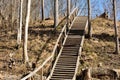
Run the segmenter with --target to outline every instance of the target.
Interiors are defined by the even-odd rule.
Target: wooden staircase
[[[81,53],[81,49],[83,44],[84,38],[85,30],[88,24],[87,19],[87,17],[76,17],[69,31],[64,44],[62,49],[57,58],[51,73],[50,76],[49,80],[75,80],[76,78],[77,69],[79,64],[79,57]]]

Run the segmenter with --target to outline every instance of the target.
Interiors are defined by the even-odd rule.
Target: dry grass
[[[79,72],[80,74],[81,70],[89,67],[99,67],[99,65],[103,68],[114,68],[119,69],[120,67],[120,55],[114,54],[115,48],[114,32],[114,30],[113,21],[102,18],[97,18],[93,20],[92,19],[93,35],[92,39],[85,39],[83,50],[81,57],[80,63],[81,63],[80,67],[79,68]]]
[[[30,62],[37,63],[36,67],[37,66],[39,65],[49,56],[50,56],[54,46],[57,38],[58,36],[58,34],[53,34],[53,20],[45,20],[47,21],[39,22],[35,22],[34,24],[30,25],[29,29],[28,44],[28,51]],[[4,74],[9,75],[9,74],[14,75],[22,75],[28,72],[26,71],[28,70],[24,64],[23,63],[22,61],[23,57],[22,59],[23,51],[23,47],[22,47],[23,45],[18,49],[17,50],[16,43],[17,43],[16,40],[17,33],[14,29],[13,32],[9,31],[9,30],[2,27],[1,26],[0,35],[1,33],[0,38],[1,36],[0,41],[0,65],[1,63],[0,68],[0,74],[4,76]],[[15,65],[12,66],[12,68],[9,68],[9,64],[11,57],[10,59],[10,54],[14,54],[12,58],[15,61]],[[23,43],[23,41],[21,42]]]

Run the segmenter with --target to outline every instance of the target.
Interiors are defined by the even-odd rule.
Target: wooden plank
[[[71,66],[67,67],[63,67],[65,68],[61,67],[56,67],[54,71],[54,72],[57,71],[75,71],[75,66]]]

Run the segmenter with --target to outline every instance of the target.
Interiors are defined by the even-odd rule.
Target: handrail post
[[[64,32],[66,37],[67,33],[67,27],[65,27],[65,31]],[[66,24],[66,26],[67,26],[67,25]]]
[[[41,68],[41,79],[39,80],[43,80],[43,68]]]

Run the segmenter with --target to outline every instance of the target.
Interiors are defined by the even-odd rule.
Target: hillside
[[[0,65],[0,80],[9,79],[7,80],[13,79],[11,80],[16,80],[16,78],[20,78],[23,75],[27,73],[29,68],[27,69],[25,65],[23,63],[22,58],[23,60],[22,54],[23,56],[23,44],[21,46],[18,50],[17,47],[17,33],[16,28],[11,31],[11,29],[12,28],[8,27],[5,28],[1,26],[0,33]],[[31,23],[29,27],[28,44],[28,54],[31,62],[37,66],[41,64],[47,57],[51,55],[52,51],[56,41],[58,34],[53,34],[53,20],[45,20],[47,21],[40,22],[36,22],[32,24]],[[23,31],[23,35],[24,35],[24,29]],[[22,38],[23,39],[25,37],[22,37]],[[22,42],[23,43],[23,40]]]
[[[98,67],[102,68],[115,69],[120,69],[120,53],[119,55],[115,54],[114,55],[115,49],[115,43],[114,36],[115,38],[114,33],[114,28],[113,21],[102,18],[97,18],[93,20],[92,19],[93,35],[92,39],[85,39],[84,45],[83,47],[83,51],[81,57],[79,71],[80,69],[79,73],[80,72],[85,69],[88,68],[92,67],[93,68],[100,68]],[[108,79],[99,79],[102,80],[110,80]]]
[[[93,36],[91,39],[87,39],[86,37],[84,44],[82,54],[80,58],[80,64],[78,73],[80,74],[81,71],[86,68],[91,67],[99,67],[99,66],[103,68],[119,69],[120,63],[120,54],[118,55],[114,54],[115,48],[114,36],[114,32],[113,21],[102,18],[97,18],[93,20],[92,21],[93,32]],[[9,27],[5,28],[1,27],[0,34],[0,56],[0,79],[5,79],[5,78],[9,79],[14,78],[16,79],[21,77],[22,75],[20,74],[26,74],[27,72],[27,70],[24,64],[22,64],[22,47],[19,49],[16,48],[16,38],[17,34],[15,30],[12,32],[11,32]],[[37,22],[33,24],[29,27],[29,32],[28,47],[28,51],[30,59],[30,61],[36,64],[36,66],[37,66],[43,62],[50,54],[52,51],[56,41],[58,34],[55,34],[51,31],[53,31],[53,20],[47,20],[43,22]],[[14,64],[11,62],[11,58],[13,60]],[[14,56],[10,57],[11,53]],[[10,77],[5,77],[8,76]],[[4,75],[5,74],[7,75]]]

